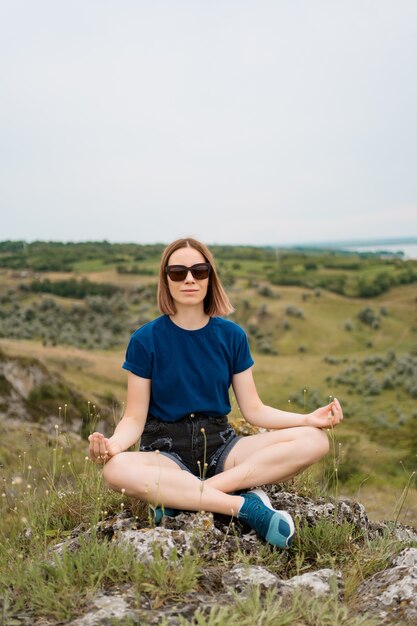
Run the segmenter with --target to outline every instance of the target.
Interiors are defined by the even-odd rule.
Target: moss
[[[66,404],[70,408],[69,417],[81,418],[86,412],[87,408],[87,402],[81,395],[74,391],[61,380],[57,379],[45,382],[33,389],[30,393],[27,400],[27,404],[32,414],[36,411],[38,416],[41,417],[53,414],[58,414],[59,408]]]

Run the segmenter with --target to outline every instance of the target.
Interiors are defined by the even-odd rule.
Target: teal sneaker
[[[282,548],[286,548],[291,546],[293,542],[295,533],[295,526],[291,516],[287,512],[274,510],[272,507],[268,497],[262,492],[263,497],[255,491],[242,494],[244,502],[238,514],[238,519],[244,522],[249,526],[256,531],[258,535],[269,543]]]
[[[163,517],[167,517],[174,518],[182,512],[176,509],[165,507],[159,506],[155,507],[151,505],[149,507],[151,517],[155,524],[159,524],[162,521]]]

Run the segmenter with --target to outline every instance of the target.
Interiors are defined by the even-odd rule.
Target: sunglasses
[[[165,267],[165,271],[169,277],[172,281],[177,282],[184,281],[189,271],[190,271],[194,279],[198,280],[202,280],[208,278],[212,266],[208,263],[198,263],[190,267],[187,267],[183,265],[171,265]]]

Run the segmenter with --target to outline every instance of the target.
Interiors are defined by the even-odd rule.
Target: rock
[[[415,529],[409,526],[404,525],[397,523],[395,524],[391,522],[370,522],[370,535],[373,536],[383,535],[387,533],[400,542],[404,542],[408,543],[413,542],[417,542],[417,533]]]
[[[128,530],[118,533],[115,537],[116,543],[127,543],[133,546],[138,559],[143,563],[151,562],[154,558],[155,549],[156,545],[160,550],[164,558],[168,558],[174,548],[181,557],[191,546],[188,534],[184,531],[180,530],[172,530],[161,527],[154,528],[135,530]]]
[[[360,600],[361,609],[368,611],[377,615],[381,624],[417,624],[417,548],[406,548],[396,557],[392,561],[391,567],[375,574],[361,584],[357,591],[357,596]]]
[[[326,519],[334,520],[338,523],[349,523],[353,525],[354,529],[368,539],[373,539],[384,534],[388,533],[399,541],[409,542],[417,541],[417,534],[416,529],[398,523],[394,524],[389,522],[372,522],[368,519],[364,505],[359,502],[349,498],[340,498],[337,502],[337,507],[333,501],[327,501],[323,498],[318,498],[317,502],[309,498],[280,490],[279,486],[267,486],[262,488],[268,493],[274,508],[286,510],[301,523],[306,523],[310,526],[316,525],[318,520]]]
[[[227,589],[242,592],[248,591],[252,586],[259,586],[264,589],[277,586],[279,582],[279,578],[270,572],[265,567],[254,565],[245,565],[239,564],[234,566],[231,570],[225,572],[222,577],[223,586]]]
[[[131,611],[127,602],[121,595],[109,595],[99,594],[93,599],[92,603],[96,610],[92,610],[69,624],[69,626],[102,626],[106,625],[111,626],[112,619],[133,618],[135,614]]]
[[[344,585],[341,572],[328,568],[309,572],[293,577],[287,581],[281,581],[280,586],[280,591],[285,593],[287,591],[293,592],[294,590],[299,588],[316,597],[333,594],[336,589],[339,599],[342,600],[344,593]]]
[[[258,586],[263,590],[273,587],[277,589],[279,595],[288,596],[292,594],[296,589],[301,589],[305,592],[316,597],[333,594],[336,589],[339,599],[343,598],[344,585],[341,572],[330,569],[324,569],[308,572],[304,574],[292,577],[288,580],[282,580],[262,566],[254,566],[238,564],[228,571],[223,574],[222,581],[226,589],[236,591],[240,593],[248,592],[253,586]]]
[[[299,519],[301,523],[306,523],[313,527],[316,524],[318,519],[324,519],[334,520],[339,523],[347,522],[351,524],[359,531],[366,533],[369,529],[370,525],[365,508],[362,504],[354,500],[347,498],[342,498],[337,501],[337,506],[331,501],[320,498],[315,502],[309,498],[288,492],[279,491],[279,488],[275,486],[270,487],[262,487],[266,490],[274,508],[288,511],[294,517]]]
[[[393,559],[393,567],[417,567],[417,548],[409,548],[404,550],[398,555]]]

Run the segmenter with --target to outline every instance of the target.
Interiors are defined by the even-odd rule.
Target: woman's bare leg
[[[128,495],[151,503],[182,510],[204,510],[229,515],[236,515],[244,500],[239,496],[233,496],[209,486],[206,481],[202,481],[187,471],[182,470],[176,463],[163,455],[152,452],[123,452],[112,457],[103,468],[103,476],[110,487],[118,491],[123,491]]]
[[[320,429],[307,427],[295,427],[244,437],[235,445],[226,459],[224,471],[206,480],[206,485],[221,491],[230,492],[240,489],[251,488],[259,485],[279,483],[287,480],[316,462],[328,452],[329,446],[327,434]]]

